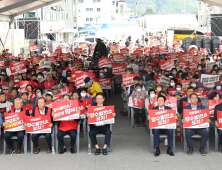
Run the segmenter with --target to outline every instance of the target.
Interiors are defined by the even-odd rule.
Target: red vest
[[[78,126],[78,124],[76,120],[71,120],[69,121],[60,121],[59,131],[60,130],[65,131],[65,132],[73,129],[77,130]]]
[[[55,82],[54,81],[48,82],[45,81],[43,84],[44,84],[45,89],[50,89],[54,86]]]
[[[42,116],[39,111],[39,108],[37,106],[35,109],[35,117],[37,117]],[[44,115],[51,116],[51,108],[48,108],[48,110],[46,114]]]

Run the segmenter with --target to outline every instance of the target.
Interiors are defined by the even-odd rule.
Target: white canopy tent
[[[222,7],[222,0],[198,0],[203,2],[206,3],[217,6]]]
[[[9,31],[11,29],[11,44],[12,48],[14,45],[14,17],[29,12],[43,7],[57,2],[61,0],[1,0],[0,3],[0,22],[8,22],[10,23]],[[12,49],[12,54],[14,54],[14,49],[13,47]],[[8,30],[8,32],[6,38],[7,39],[9,32]],[[4,47],[4,44],[1,45]]]

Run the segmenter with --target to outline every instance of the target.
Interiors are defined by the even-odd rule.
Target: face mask
[[[104,69],[104,72],[107,72],[107,69]]]
[[[160,75],[162,74],[157,74]]]
[[[133,67],[135,64],[132,64]]]
[[[217,70],[219,68],[215,67],[217,68],[213,68]]]
[[[39,79],[43,78],[41,77],[43,76],[38,76]]]
[[[48,71],[43,71],[44,74],[48,73],[46,72]]]
[[[221,86],[216,86],[217,91],[218,90],[221,90]]]
[[[198,69],[199,70],[201,70],[200,66]]]
[[[177,91],[181,91],[181,88],[177,88],[176,87]]]
[[[5,73],[3,71],[1,74],[5,75]]]
[[[175,75],[177,72],[175,71],[171,72]]]
[[[137,92],[141,92],[141,89],[137,89]]]
[[[102,74],[101,72],[100,76],[104,76],[103,72]]]
[[[195,88],[196,86],[196,84],[191,84],[191,86]]]
[[[156,94],[151,94],[150,96],[152,99],[155,95]]]
[[[162,89],[163,88],[159,87],[158,86],[157,91],[161,91]]]
[[[86,93],[81,93],[81,97],[85,97],[86,95]]]
[[[41,93],[40,92],[36,95],[39,97],[41,97]]]
[[[72,79],[70,78],[72,77],[67,77],[68,80]]]
[[[176,84],[174,83],[170,83],[171,86],[174,86]]]

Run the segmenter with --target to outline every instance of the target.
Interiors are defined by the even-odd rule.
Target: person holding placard
[[[173,129],[153,129],[154,137],[154,142],[156,149],[156,153],[155,151],[154,156],[159,156],[161,152],[160,151],[159,145],[160,141],[159,134],[165,133],[163,134],[168,134],[168,145],[167,154],[171,155],[169,156],[174,156],[174,154],[172,150],[171,149],[171,148],[173,144]],[[155,107],[151,110],[172,110],[172,108],[167,106],[165,106],[166,97],[161,95],[157,97],[157,105],[159,105]],[[151,119],[151,118],[149,115],[148,118],[149,122]],[[177,116],[175,116],[175,119],[177,119]]]
[[[105,136],[105,140],[104,145],[102,149],[102,151],[103,155],[107,155],[108,153],[106,149],[110,142],[111,134],[112,133],[110,129],[110,125],[109,124],[97,123],[99,124],[92,125],[90,126],[90,130],[89,134],[92,144],[92,146],[95,146],[96,150],[95,155],[99,155],[101,152],[101,150],[98,145],[96,137],[97,134],[104,134]],[[91,106],[107,106],[104,104],[105,98],[105,97],[103,93],[97,93],[96,98],[96,103],[98,103]],[[117,116],[116,115],[116,113],[113,113],[113,117]],[[88,118],[90,116],[88,112],[87,115]]]
[[[73,119],[75,120],[60,121],[58,127],[58,131],[57,136],[61,150],[60,150],[59,154],[64,154],[62,153],[66,152],[66,148],[65,146],[63,137],[67,134],[69,134],[71,141],[70,151],[73,155],[75,153],[74,148],[74,147],[76,140],[77,131],[78,125],[78,121],[80,120],[77,120]],[[70,101],[71,99],[71,97],[67,94],[66,93],[63,97],[63,101]],[[78,114],[80,114],[80,112],[78,109]],[[75,99],[73,100],[78,100],[78,96],[77,99]],[[53,112],[52,115],[54,116]],[[78,94],[77,91],[76,93]]]
[[[42,115],[46,115],[51,116],[51,124],[48,126],[51,128],[53,127],[53,123],[52,110],[51,108],[45,106],[46,101],[44,97],[39,97],[37,101],[38,107],[37,106],[34,110],[33,108],[32,115],[30,116],[35,117],[40,117]],[[44,133],[42,134],[32,134],[32,141],[35,149],[34,150],[34,154],[38,154],[40,151],[40,149],[38,143],[38,139],[41,135],[45,135],[46,140],[48,145],[47,152],[48,154],[52,152],[51,142],[52,140],[51,133]]]
[[[222,103],[217,105],[216,104],[214,111],[214,123],[217,128],[219,127],[219,123],[221,122],[218,122],[218,116],[219,118],[218,113],[218,111],[222,111]],[[217,129],[217,130],[219,137],[220,141],[222,141],[222,129]],[[222,154],[222,151],[221,152]]]
[[[15,149],[13,147],[12,140],[11,142],[11,137],[16,136],[17,136],[18,140],[18,143],[17,154],[21,154],[21,145],[22,145],[25,133],[25,132],[23,129],[22,131],[18,131],[12,132],[6,131],[4,135],[4,137],[5,141],[8,146],[9,152],[8,150],[8,154],[12,155],[15,151]],[[14,101],[15,110],[14,108],[13,113],[21,112],[23,111],[22,104],[22,99],[18,98],[17,97]],[[27,109],[25,112],[26,116],[29,116],[29,112]],[[6,126],[5,121],[3,124],[4,128]]]
[[[204,150],[205,147],[209,137],[209,133],[206,128],[198,128],[194,129],[190,128],[186,128],[185,131],[186,138],[187,144],[189,148],[188,155],[192,155],[193,153],[193,147],[192,140],[192,136],[197,133],[202,136],[201,141],[201,145],[199,151],[199,153],[203,156],[207,155],[206,154]],[[202,106],[200,106],[196,103],[198,103],[198,97],[196,93],[191,93],[189,99],[191,103],[191,104],[184,107],[184,109],[195,110],[201,110],[206,109]],[[185,120],[182,112],[181,119],[182,117],[182,122],[183,124],[186,123],[186,118]],[[211,123],[211,120],[209,119],[206,121],[209,123]]]

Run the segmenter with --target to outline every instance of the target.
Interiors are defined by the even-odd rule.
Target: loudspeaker
[[[222,36],[222,14],[212,14],[211,17],[211,36]]]

